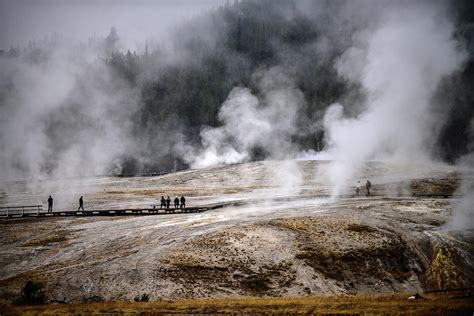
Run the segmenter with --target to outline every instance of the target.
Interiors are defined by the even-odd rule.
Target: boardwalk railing
[[[14,206],[0,207],[0,217],[12,218],[17,217],[39,217],[62,216],[109,216],[158,215],[187,213],[197,213],[229,206],[234,206],[241,205],[242,201],[231,201],[227,202],[224,202],[212,204],[180,208],[158,208],[152,205],[151,207],[128,209],[87,209],[83,210],[57,211],[48,212],[42,209],[42,205],[28,206]]]
[[[0,207],[0,217],[15,217],[22,216],[20,217],[29,216],[40,216],[40,215],[42,211],[42,205],[28,205],[24,206],[10,206]]]

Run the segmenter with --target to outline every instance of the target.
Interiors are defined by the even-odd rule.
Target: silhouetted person
[[[370,194],[371,183],[368,179],[366,183],[367,196],[371,195]]]
[[[52,212],[53,204],[53,199],[50,194],[49,197],[47,201],[48,201],[48,213],[51,212]]]
[[[170,208],[170,206],[171,200],[169,196],[167,196],[166,203],[166,207],[169,208]]]
[[[175,208],[179,208],[180,201],[178,196],[176,196],[174,200],[174,206]]]
[[[165,196],[161,196],[160,204],[160,208],[165,208],[166,206],[166,201],[164,197]]]
[[[185,204],[186,200],[184,196],[181,196],[180,200],[181,204],[180,208],[181,206],[181,208],[185,208]]]
[[[82,210],[83,211],[84,211],[83,204],[83,197],[82,195],[79,199],[79,206],[77,210],[78,212],[81,208]]]

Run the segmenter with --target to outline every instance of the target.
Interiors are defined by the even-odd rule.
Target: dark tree
[[[29,280],[24,286],[18,299],[14,301],[14,304],[19,305],[41,305],[46,303],[46,298],[45,293],[43,289],[43,285],[41,283],[37,283],[33,281]]]

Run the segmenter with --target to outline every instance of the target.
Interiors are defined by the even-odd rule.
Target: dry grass
[[[370,315],[377,314],[406,315],[471,314],[474,310],[474,301],[467,299],[435,299],[407,300],[409,294],[403,295],[369,295],[347,296],[305,297],[222,299],[203,299],[170,301],[164,300],[144,303],[120,302],[110,302],[83,304],[51,305],[32,307],[14,307],[8,306],[9,312],[25,315],[91,314],[139,314],[146,315],[168,313],[185,313],[202,314],[225,313],[266,313],[290,314],[301,313],[318,315],[337,314],[357,314]]]

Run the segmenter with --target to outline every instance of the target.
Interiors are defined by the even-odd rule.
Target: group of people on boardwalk
[[[370,181],[368,179],[365,185],[366,191],[366,196],[370,196],[370,189],[372,185]],[[360,188],[361,186],[360,181],[358,181],[356,187],[356,195],[360,195]]]
[[[177,195],[174,200],[174,207],[175,209],[179,208],[184,209],[186,206],[186,200],[184,196],[183,197],[182,195],[180,199]],[[165,197],[161,195],[161,203],[160,208],[170,208],[171,200],[169,196],[165,199]],[[53,210],[53,199],[51,195],[50,194],[47,200],[48,204],[48,213],[51,213]],[[82,210],[83,212],[84,210],[84,202],[83,197],[82,195],[79,199],[79,206],[77,210],[78,211]]]
[[[184,196],[180,196],[182,197],[180,199],[177,195],[174,200],[174,208],[185,208],[186,202],[186,200]],[[170,208],[171,200],[169,196],[167,196],[166,200],[164,196],[161,196],[160,204],[160,208]]]
[[[50,194],[47,200],[48,204],[48,213],[51,213],[53,209],[53,201],[54,201],[51,195]],[[84,211],[84,209],[83,205],[84,205],[83,197],[82,195],[79,199],[79,206],[77,210],[77,211],[81,210]]]

